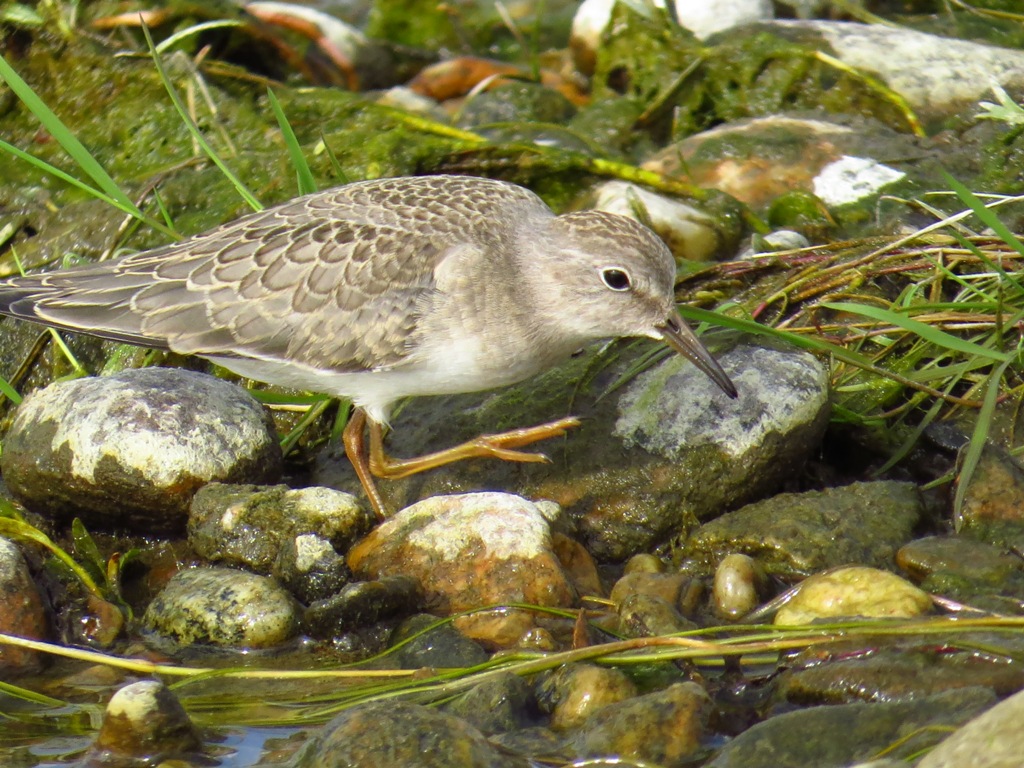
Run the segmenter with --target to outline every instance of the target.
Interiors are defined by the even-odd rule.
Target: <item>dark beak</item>
[[[736,387],[721,367],[686,324],[679,317],[671,317],[666,320],[666,324],[656,327],[669,346],[695,364],[698,368],[712,379],[719,388],[731,398],[736,398],[738,394]]]

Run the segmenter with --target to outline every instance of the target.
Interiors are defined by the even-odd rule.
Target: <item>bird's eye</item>
[[[619,268],[609,267],[601,270],[601,279],[608,288],[615,291],[628,291],[631,287],[631,278],[627,272]]]

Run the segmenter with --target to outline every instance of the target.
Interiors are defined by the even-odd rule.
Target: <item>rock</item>
[[[759,604],[761,596],[767,589],[767,576],[757,561],[746,555],[733,553],[722,559],[715,571],[712,590],[712,610],[718,618],[729,621],[739,621]]]
[[[647,761],[668,767],[685,765],[696,755],[701,746],[711,709],[711,701],[706,692],[696,683],[689,682],[674,684],[663,690],[605,706],[588,719],[572,742],[581,757],[601,758],[614,755],[624,760]]]
[[[443,711],[461,718],[486,735],[506,732],[528,727],[531,723],[530,711],[536,709],[530,685],[523,677],[506,671],[487,678],[443,706]]]
[[[491,746],[478,730],[457,717],[422,706],[394,700],[385,700],[348,708],[324,726],[323,732],[300,755],[294,765],[298,768],[446,768],[457,765],[461,768],[527,768],[527,761],[504,755]]]
[[[892,756],[911,760],[940,739],[942,731],[965,721],[979,711],[991,706],[995,696],[989,691],[975,688],[925,697],[916,701],[896,703],[859,703],[812,707],[770,717],[748,729],[724,746],[705,768],[778,768],[782,766],[814,766],[818,768],[844,768],[860,760],[866,760],[885,750]]]
[[[597,557],[617,560],[644,549],[680,530],[684,521],[709,516],[729,506],[774,490],[791,476],[820,441],[828,416],[828,377],[822,365],[810,354],[743,346],[718,357],[741,393],[736,402],[715,391],[713,383],[682,358],[672,357],[636,377],[622,390],[614,433],[626,447],[640,448],[646,459],[630,469],[631,476],[639,469],[647,490],[640,498],[609,486],[607,479],[619,480],[628,488],[639,479],[624,481],[612,470],[604,482],[588,490],[593,499],[579,522],[580,531]]]
[[[284,540],[277,555],[272,572],[273,577],[305,605],[328,598],[339,593],[349,581],[351,574],[344,557],[338,553],[329,541],[314,534],[301,534]]]
[[[772,3],[768,0],[674,0],[673,17],[684,27],[702,39],[736,26],[773,17]],[[576,66],[585,74],[591,74],[594,69],[595,53],[611,20],[615,0],[585,0],[579,7],[573,19],[570,44]],[[654,0],[654,6],[662,10],[666,7],[665,0]],[[667,13],[664,22],[669,23]]]
[[[8,539],[0,537],[0,632],[32,640],[49,640],[49,623],[43,598],[32,577],[25,559],[19,547]],[[41,666],[42,658],[34,651],[20,648],[16,645],[0,644],[0,671],[8,674],[33,671]]]
[[[352,494],[327,488],[313,487],[293,490],[283,485],[268,487],[211,483],[198,491],[192,501],[188,524],[189,542],[199,555],[210,561],[242,566],[265,575],[270,573],[285,541],[309,534],[325,539],[338,551],[343,552],[372,527],[370,515]]]
[[[105,709],[102,724],[92,751],[103,756],[103,765],[117,765],[156,764],[189,756],[198,757],[202,750],[202,741],[198,730],[193,724],[179,701],[164,684],[157,681],[142,681],[123,686],[112,696]]]
[[[241,388],[210,376],[179,369],[146,368],[125,371],[114,376],[57,382],[28,396],[19,407],[10,430],[6,434],[0,468],[10,491],[30,509],[66,521],[78,515],[89,529],[125,528],[148,534],[182,531],[193,494],[210,481],[268,482],[280,475],[281,455],[271,419],[262,406]]]
[[[730,553],[741,552],[756,558],[768,573],[799,576],[851,563],[855,563],[884,568],[893,566],[895,552],[908,541],[921,513],[921,501],[916,486],[908,483],[882,481],[852,484],[842,487],[796,494],[788,493],[748,505],[701,526],[690,538],[685,547],[686,554],[702,562],[715,563]]]
[[[1021,731],[1020,725],[1024,712],[1024,692],[1020,692],[1001,702],[975,718],[946,738],[920,760],[916,768],[959,768],[964,765],[973,768],[1017,768],[1021,763],[1021,756],[1024,751],[1024,735]]]
[[[181,571],[173,577],[147,608],[143,620],[146,628],[182,645],[201,643],[238,648],[268,648],[280,645],[292,637],[299,626],[297,608],[291,596],[270,578],[225,568],[195,568]]]
[[[710,212],[692,201],[676,199],[652,192],[640,186],[622,181],[609,181],[601,184],[593,192],[595,209],[634,218],[638,208],[645,212],[649,226],[665,241],[678,261],[709,261],[729,255],[735,250],[738,232],[725,221],[720,221]]]
[[[400,575],[396,576],[386,576],[378,580],[351,582],[335,595],[313,602],[305,612],[304,624],[308,633],[314,637],[326,639],[337,637],[355,630],[414,610],[423,599],[415,579]]]
[[[403,669],[434,668],[438,669],[475,667],[487,661],[489,656],[480,645],[460,632],[448,622],[440,623],[438,617],[427,614],[419,614],[406,620],[396,629],[391,638],[391,645],[398,646],[395,656]]]
[[[961,518],[956,521],[958,529],[970,531],[973,536],[997,543],[1011,543],[1016,545],[1024,540],[1024,470],[1007,451],[992,445],[986,445],[971,477],[960,482],[967,482],[961,511]]]
[[[908,618],[922,615],[931,609],[932,601],[929,595],[893,573],[873,568],[853,566],[813,575],[800,584],[795,594],[776,614],[775,623],[781,625],[795,625],[812,623],[815,619],[843,617],[896,618]]]
[[[643,637],[662,636],[697,629],[698,625],[684,617],[674,605],[656,596],[641,594],[633,594],[623,600],[618,606],[619,632],[630,638]]]
[[[571,730],[584,725],[588,719],[605,707],[634,698],[639,692],[631,679],[618,669],[585,663],[573,663],[561,667],[541,679],[538,685],[538,702],[542,710],[550,714],[550,727],[555,730]]]
[[[430,498],[406,508],[379,526],[349,552],[349,565],[359,578],[379,579],[389,575],[404,575],[413,578],[424,592],[426,609],[444,616],[484,606],[523,602],[537,605],[567,607],[575,601],[575,593],[552,548],[548,521],[538,505],[508,494],[480,493]],[[456,625],[470,637],[508,647],[533,624],[530,613],[504,610],[502,617],[485,615],[460,617]]]
[[[1024,666],[1005,660],[1018,657],[1022,649],[1021,640],[1005,634],[986,637],[986,653],[980,654],[966,648],[958,651],[955,636],[931,633],[917,636],[896,635],[853,638],[812,646],[789,657],[786,666],[776,678],[776,696],[793,706],[855,702],[909,701],[955,690],[984,689],[1003,697],[1024,688]]]
[[[951,115],[976,102],[996,83],[1010,91],[1024,84],[1024,52],[1016,50],[918,32],[907,28],[873,24],[813,20],[772,21],[761,26],[806,44],[828,45],[831,53],[845,64],[878,79],[905,99],[912,109],[931,117]]]

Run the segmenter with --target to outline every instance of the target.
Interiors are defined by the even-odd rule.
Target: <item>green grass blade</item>
[[[959,532],[963,523],[963,506],[968,487],[979,462],[987,441],[998,399],[1001,381],[1010,362],[1006,362],[995,369],[989,377],[981,408],[978,413],[974,429],[962,462],[954,498],[953,511],[955,530]]]
[[[267,88],[267,94],[270,105],[280,127],[297,179],[298,190],[301,195],[310,194],[317,191],[317,185],[293,130],[276,96],[270,88]]]
[[[232,184],[246,203],[255,211],[259,211],[263,209],[262,205],[234,173],[227,166],[219,155],[210,145],[190,115],[170,80],[155,47],[150,31],[146,25],[141,26],[159,76],[179,116],[192,136],[208,157]]]
[[[19,520],[4,517],[0,517],[0,534],[14,539],[34,542],[42,546],[76,575],[86,589],[91,593],[102,598],[102,591],[88,572],[84,569],[66,552],[54,543],[46,534],[29,524]]]
[[[983,224],[991,229],[1001,240],[1024,257],[1024,245],[999,218],[995,213],[991,210],[969,189],[947,173],[942,172],[943,177],[960,200],[971,209]]]
[[[15,405],[19,405],[21,403],[22,399],[20,395],[8,381],[2,377],[0,377],[0,395],[6,397],[9,401]]]
[[[922,322],[911,319],[905,315],[878,307],[846,302],[823,302],[820,306],[839,311],[857,314],[904,329],[939,347],[969,355],[977,356],[1001,363],[1010,360],[1009,355],[960,338]]]
[[[178,31],[168,37],[156,46],[156,51],[162,54],[182,40],[213,29],[232,27],[244,27],[245,23],[239,20],[224,19],[199,23]]]
[[[147,216],[130,203],[126,207],[120,200],[112,197],[57,167],[26,152],[5,141],[0,140],[0,149],[6,152],[83,191],[99,200],[112,206],[123,212],[136,218],[151,227],[173,237],[178,238],[177,232],[158,221]]]
[[[2,55],[0,57],[0,77],[39,120],[47,131],[105,194],[110,198],[119,202],[119,207],[141,218],[143,214],[74,135],[71,131],[16,72]]]

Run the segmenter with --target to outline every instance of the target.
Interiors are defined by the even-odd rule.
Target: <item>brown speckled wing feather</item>
[[[358,183],[301,198],[172,245],[102,264],[0,282],[0,312],[66,329],[182,353],[299,362],[339,372],[384,368],[400,363],[408,353],[416,330],[417,311],[434,291],[434,269],[449,251],[469,245],[485,251],[507,235],[507,224],[483,224],[504,220],[493,215],[501,209],[506,217],[511,206],[551,214],[537,197],[518,187],[470,177],[425,177]]]

